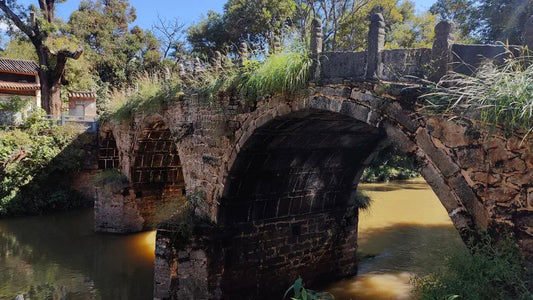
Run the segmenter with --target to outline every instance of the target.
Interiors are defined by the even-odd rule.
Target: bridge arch
[[[163,218],[170,217],[179,207],[185,203],[186,187],[183,169],[177,146],[167,122],[158,114],[145,117],[137,127],[132,145],[130,170],[129,170],[131,185],[139,212],[144,220],[144,226],[155,227]]]
[[[248,129],[239,133],[226,170],[224,187],[217,213],[217,222],[234,230],[224,257],[220,286],[222,293],[229,298],[244,293],[255,298],[269,290],[279,292],[300,274],[311,284],[315,281],[331,280],[356,273],[356,261],[358,212],[355,193],[359,179],[363,171],[383,147],[392,144],[407,153],[415,154],[421,165],[423,176],[436,193],[458,230],[465,238],[467,232],[483,221],[479,216],[470,214],[453,186],[443,177],[454,164],[441,163],[438,149],[429,146],[423,138],[428,132],[409,132],[402,123],[409,122],[411,117],[399,114],[395,116],[381,104],[375,105],[371,101],[380,102],[378,98],[369,99],[366,103],[332,97],[316,97],[309,99],[301,99],[290,105],[283,102],[264,106],[271,107],[252,116],[242,125]],[[388,103],[397,110],[402,110],[393,103]]]

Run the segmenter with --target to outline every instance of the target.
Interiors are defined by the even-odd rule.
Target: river
[[[152,298],[153,267],[155,232],[127,235],[95,234],[92,230],[93,213],[90,209],[46,216],[29,217],[0,220],[0,299],[12,300],[18,295],[26,294],[35,299],[117,299],[140,300]],[[410,279],[413,274],[425,274],[441,266],[445,255],[464,246],[441,204],[429,187],[422,179],[382,184],[362,184],[359,188],[373,199],[371,207],[360,214],[359,229],[359,250],[361,259],[358,276],[324,287],[339,299],[410,299],[411,284]]]

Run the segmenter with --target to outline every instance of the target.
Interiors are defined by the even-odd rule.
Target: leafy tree
[[[224,17],[226,21],[226,29],[232,42],[236,44],[246,42],[258,49],[264,49],[266,45],[273,43],[274,36],[280,37],[283,26],[290,24],[290,20],[294,13],[296,8],[296,3],[292,0],[229,0],[224,7],[225,12]]]
[[[493,43],[497,41],[508,42],[511,44],[523,44],[522,38],[524,26],[527,18],[533,14],[533,2],[521,0],[439,0],[429,9],[434,13],[439,14],[442,19],[448,19],[452,20],[457,24],[460,38],[469,41],[480,41],[486,43]]]
[[[23,37],[16,36],[14,37],[6,43],[5,49],[1,52],[1,56],[5,58],[18,59],[30,60],[38,62],[38,58],[34,47],[28,39]]]
[[[206,18],[203,18],[198,24],[191,26],[188,30],[187,39],[192,46],[193,52],[207,56],[211,55],[215,51],[235,52],[240,43],[245,42],[255,49],[267,50],[272,44],[275,36],[281,37],[283,27],[290,24],[296,10],[296,2],[292,0],[229,0],[224,7],[224,14],[220,14],[213,11],[209,11]]]
[[[159,43],[150,31],[135,27],[129,30],[129,26],[136,18],[135,10],[127,0],[108,0],[104,1],[82,0],[78,10],[72,13],[69,22],[69,32],[85,42],[88,59],[92,62],[97,73],[103,82],[116,86],[121,86],[127,84],[141,71],[154,69],[160,59]]]
[[[437,0],[437,2],[432,5],[429,11],[434,14],[438,15],[442,20],[451,20],[455,22],[458,34],[457,37],[459,40],[475,42],[475,41],[471,34],[473,28],[477,28],[479,25],[479,21],[473,18],[472,14],[475,0]]]
[[[322,19],[324,34],[324,48],[328,51],[348,51],[361,50],[366,46],[369,22],[369,15],[379,12],[383,14],[387,27],[387,40],[390,48],[427,46],[431,40],[435,19],[430,13],[419,16],[415,14],[415,6],[413,2],[406,0],[400,3],[395,0],[301,0],[300,5],[308,8],[311,17],[317,17]]]
[[[66,0],[38,0],[39,7],[31,6],[26,10],[14,0],[0,0],[0,9],[3,11],[2,18],[9,23],[11,27],[16,27],[23,35],[27,37],[36,50],[38,61],[40,66],[39,73],[41,88],[42,105],[49,114],[60,114],[62,106],[60,94],[65,69],[69,58],[78,59],[81,55],[83,50],[76,39],[62,33],[63,24],[59,20],[55,18],[55,11],[56,3],[64,2]]]
[[[214,11],[211,10],[207,12],[207,17],[203,18],[199,23],[190,27],[187,31],[187,41],[191,44],[193,53],[208,56],[215,52],[224,50],[230,44],[230,39],[226,30],[226,23],[222,15]]]
[[[386,40],[386,47],[389,48],[423,48],[421,47],[431,48],[434,37],[434,27],[437,22],[437,16],[429,12],[419,15],[415,14],[415,7],[413,3],[409,1],[405,1],[401,6],[401,10],[403,21],[391,25]]]
[[[533,2],[521,0],[485,0],[476,2],[472,9],[472,18],[479,22],[479,27],[473,29],[474,35],[479,36],[482,42],[490,43],[496,41],[509,42],[509,44],[522,44],[523,31],[527,18],[533,14]]]

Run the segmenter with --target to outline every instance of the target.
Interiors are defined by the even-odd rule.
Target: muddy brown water
[[[155,241],[155,231],[128,235],[95,234],[92,230],[93,214],[92,209],[44,216],[17,218],[0,220],[0,299],[13,299],[19,295],[33,296],[32,299],[152,299],[153,266]],[[427,184],[421,179],[381,184],[361,184],[360,188],[374,200],[369,210],[361,212],[359,227],[359,251],[361,259],[358,276],[321,288],[330,291],[339,299],[412,299],[410,278],[415,274],[423,275],[441,266],[446,255],[458,248],[465,248],[442,206]]]

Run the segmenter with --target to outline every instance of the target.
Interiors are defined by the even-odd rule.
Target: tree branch
[[[67,61],[67,59],[78,59],[81,55],[83,53],[83,49],[82,47],[78,47],[75,51],[63,50],[58,51],[55,55],[56,57],[57,62],[55,67],[51,78],[52,84],[53,85],[54,85],[60,82],[60,81],[63,76]]]
[[[8,5],[7,5],[5,0],[0,0],[0,8],[6,15],[8,19],[9,19],[25,34],[33,41],[36,35],[32,28],[23,22],[18,15],[15,14]]]

